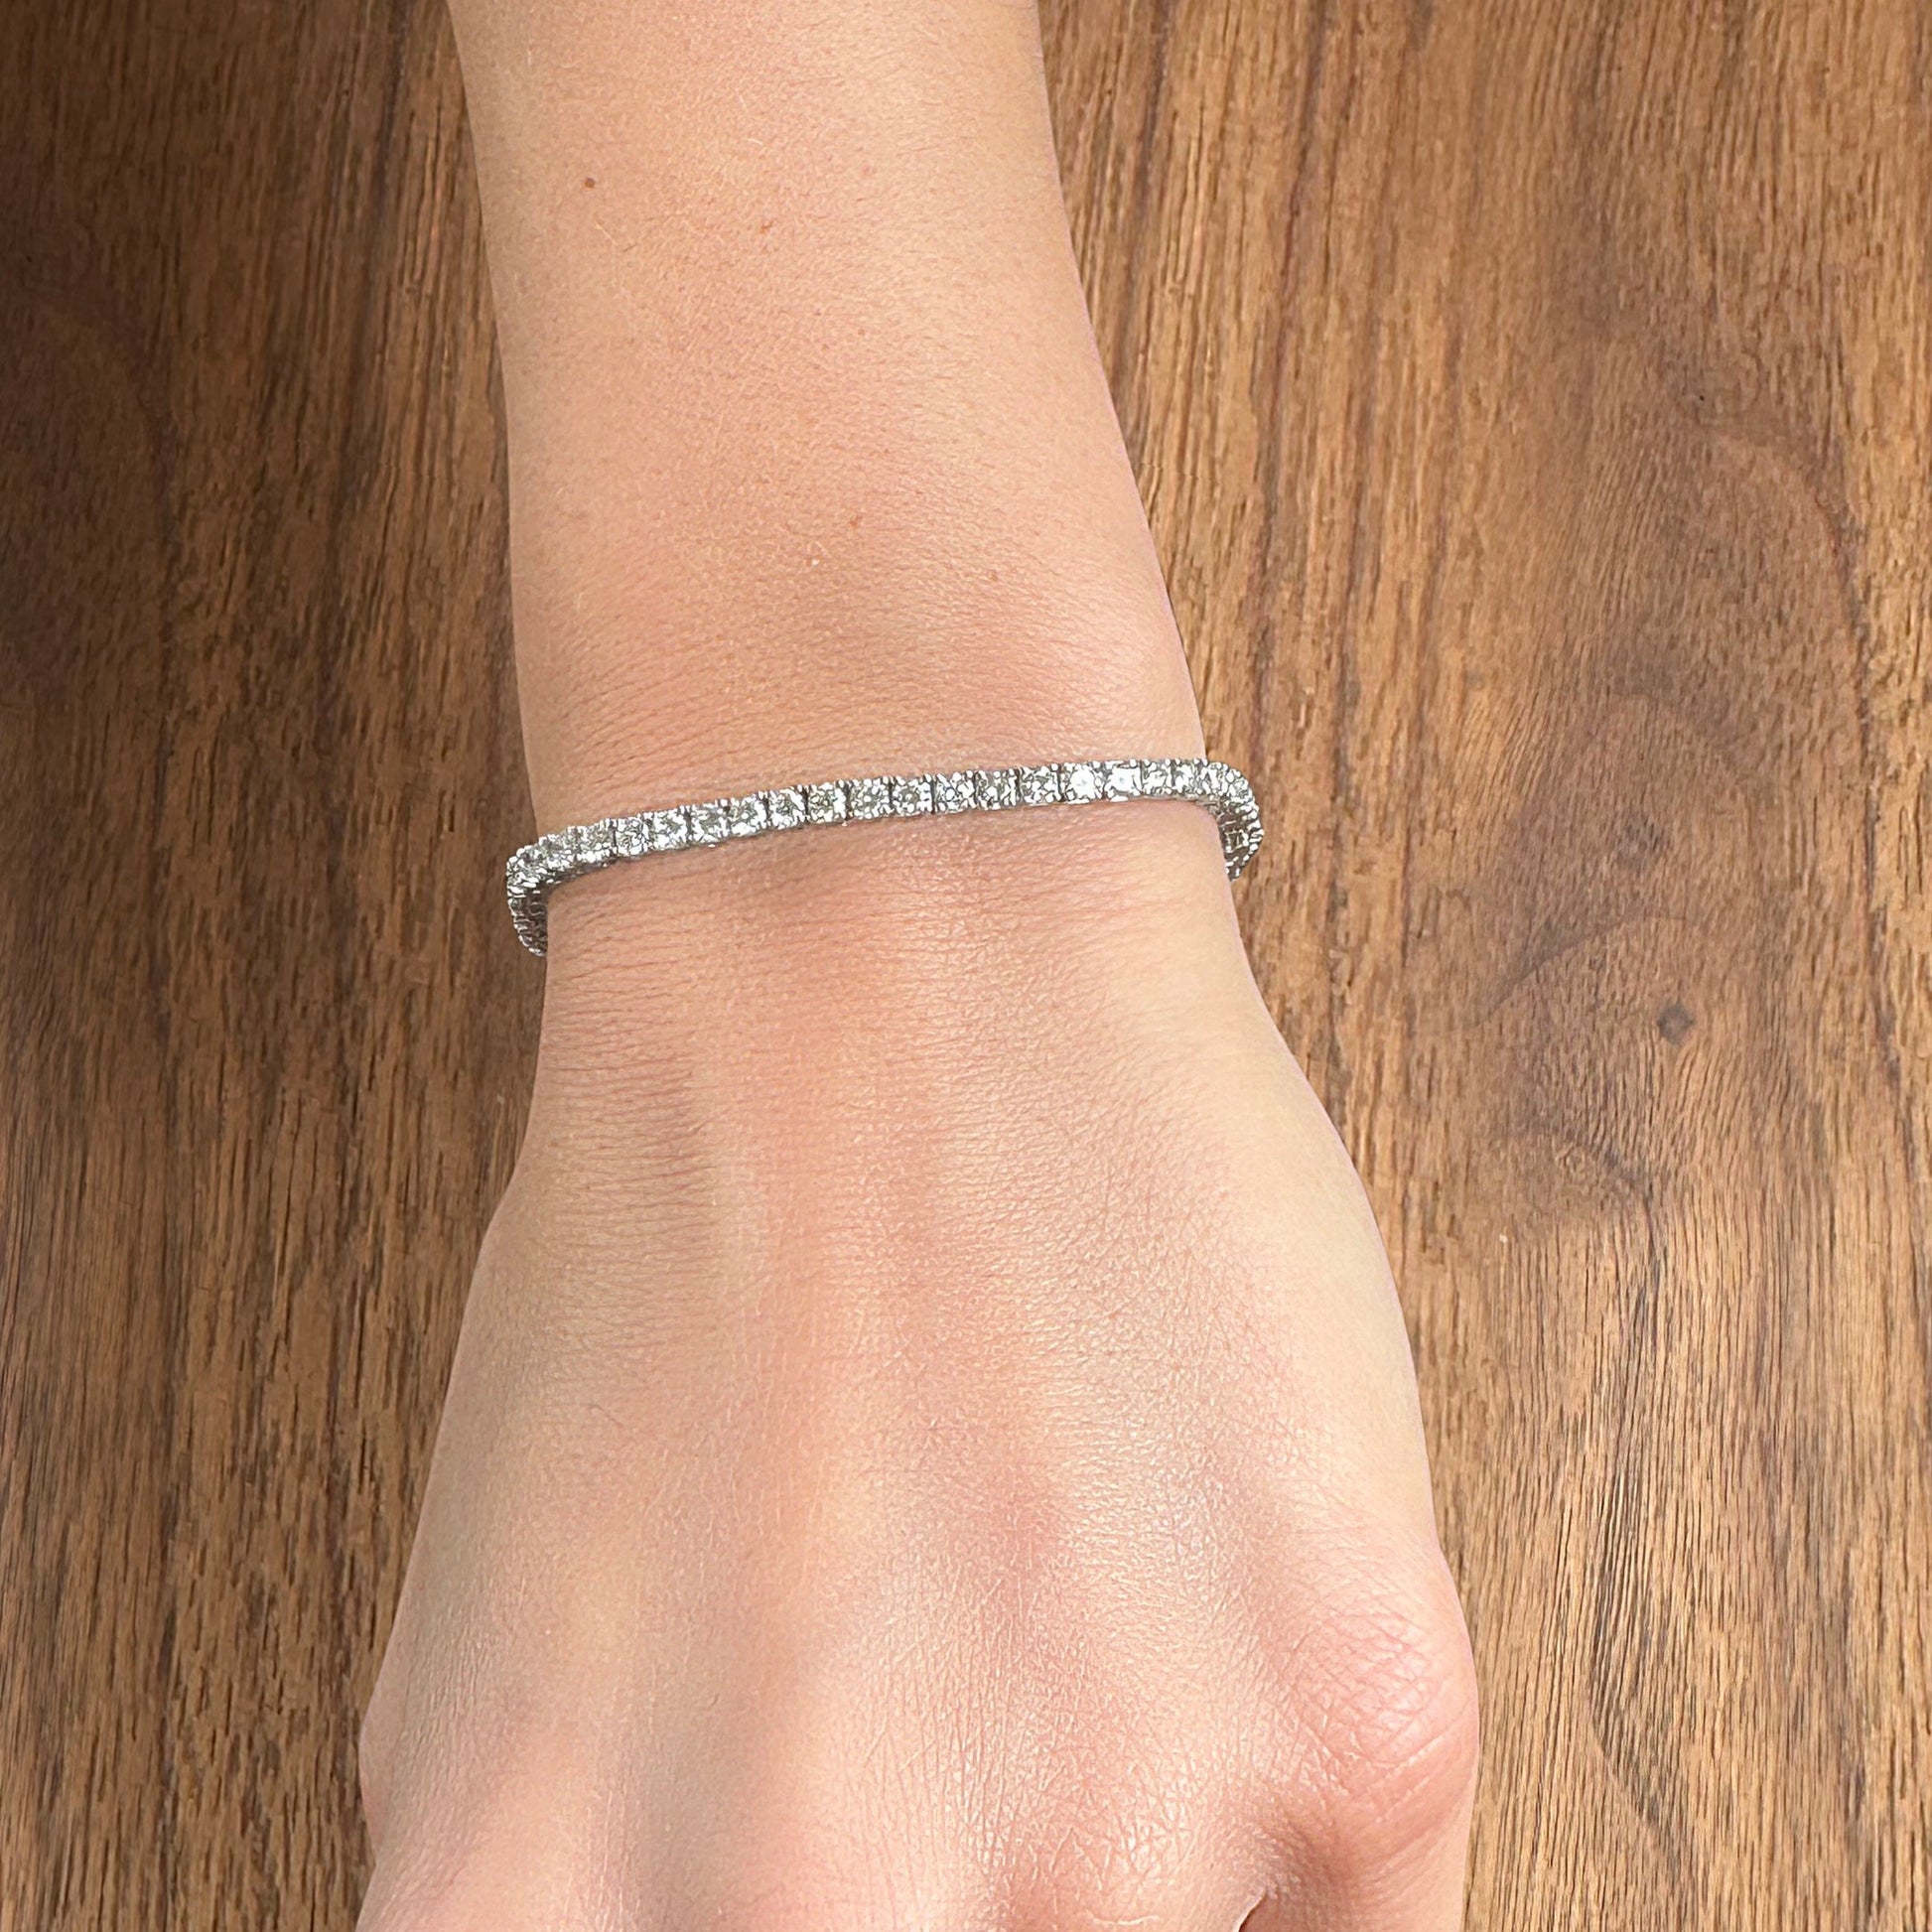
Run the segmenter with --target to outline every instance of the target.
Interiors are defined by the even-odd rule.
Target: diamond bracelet
[[[872,776],[765,790],[577,825],[550,833],[516,851],[506,863],[506,888],[511,920],[524,947],[540,957],[547,951],[547,897],[557,886],[623,861],[812,826],[1142,798],[1173,798],[1204,807],[1217,821],[1228,878],[1238,877],[1255,855],[1264,834],[1249,780],[1230,765],[1211,760],[1149,759],[971,769],[903,776]]]

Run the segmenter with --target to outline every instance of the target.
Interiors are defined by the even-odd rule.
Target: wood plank
[[[454,67],[440,10],[360,4],[287,11],[185,2],[0,13],[0,640],[7,878],[0,976],[5,1108],[5,1541],[25,1586],[0,1593],[0,1925],[42,1928],[349,1925],[364,1855],[353,1780],[356,1717],[395,1592],[471,1257],[519,1131],[540,982],[501,918],[500,854],[526,832],[506,632],[501,478],[476,214]]]
[[[1449,1544],[1470,1604],[1489,1725],[1470,1918],[1477,1927],[1923,1928],[1932,1924],[1932,46],[1913,0],[1704,8],[1654,0],[1053,0],[1045,19],[1064,174],[1099,333],[1198,671],[1212,742],[1258,773],[1274,832],[1242,903],[1264,987],[1369,1179],[1411,1311]],[[471,1255],[516,1142],[540,982],[501,918],[496,868],[528,823],[515,740],[487,302],[452,48],[434,0],[325,0],[289,18],[201,0],[80,0],[0,13],[0,832],[12,854],[0,904],[0,1928],[350,1924],[363,1855],[353,1796],[353,1728],[396,1587]]]

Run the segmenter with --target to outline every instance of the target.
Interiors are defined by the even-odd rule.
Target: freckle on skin
[[[583,187],[588,190],[596,187],[596,182],[595,178],[587,177],[583,179]]]

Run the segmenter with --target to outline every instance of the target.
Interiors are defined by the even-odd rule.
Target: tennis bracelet
[[[1264,833],[1251,785],[1236,768],[1212,760],[1137,759],[990,768],[897,776],[870,776],[772,789],[617,817],[554,831],[515,852],[505,866],[509,910],[519,940],[536,956],[547,951],[547,896],[560,885],[621,862],[803,828],[863,821],[1151,798],[1173,798],[1203,806],[1217,821],[1228,878],[1237,877],[1254,857]]]

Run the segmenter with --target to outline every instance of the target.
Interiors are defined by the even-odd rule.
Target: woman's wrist
[[[633,1311],[647,1262],[650,1299],[764,1297],[770,1308],[899,1306],[933,1284],[894,1259],[928,1214],[956,1229],[966,1267],[974,1235],[997,1244],[1097,1159],[1140,1174],[1170,1164],[1196,1175],[1173,1192],[1218,1202],[1232,1186],[1265,1188],[1246,1138],[1229,1139],[1210,1095],[1244,1094],[1244,1128],[1283,1108],[1291,1067],[1248,974],[1212,825],[1197,808],[1154,801],[1102,812],[882,823],[724,848],[584,881],[574,908],[560,895],[531,1116],[498,1235],[546,1265],[510,1267],[490,1303],[511,1333],[562,1294]],[[1044,1310],[1063,1298],[1064,1283],[1010,1284],[1016,1307]]]
[[[983,1029],[1025,1010],[1039,1014],[1128,1003],[1176,1009],[1248,982],[1215,828],[1205,813],[1184,803],[1153,800],[1096,811],[1050,811],[900,821],[793,832],[782,838],[666,856],[577,881],[553,899],[537,1105],[629,1105],[640,1090],[679,1082],[687,1065],[738,1066],[751,1084],[796,1071],[831,1078],[884,1050],[918,1056],[966,1043],[984,1059],[992,1048]]]

